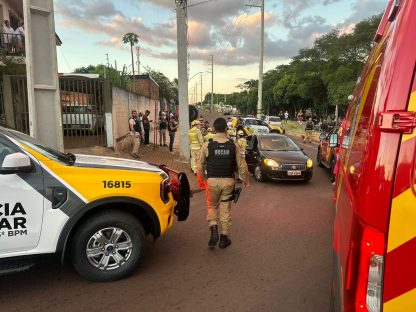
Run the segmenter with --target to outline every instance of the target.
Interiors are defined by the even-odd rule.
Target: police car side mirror
[[[338,147],[338,134],[336,133],[334,133],[330,135],[329,145],[331,148],[334,147]]]
[[[25,154],[21,153],[13,153],[6,156],[5,157],[1,166],[0,171],[1,174],[12,174],[22,172],[26,172],[31,171],[32,167],[30,157]]]

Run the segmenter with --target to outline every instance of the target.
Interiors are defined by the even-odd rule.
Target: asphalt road
[[[132,276],[121,281],[104,284],[90,283],[79,277],[69,264],[62,267],[55,261],[48,260],[30,271],[0,278],[0,305],[2,311],[101,311],[105,310],[122,311],[315,311],[328,311],[332,254],[331,248],[333,211],[332,190],[326,170],[315,167],[314,178],[308,183],[257,183],[253,178],[251,188],[244,191],[238,204],[233,207],[232,245],[224,250],[207,248],[209,232],[205,219],[204,193],[196,194],[192,200],[192,211],[188,221],[176,224],[168,233],[154,244],[150,241],[145,260]],[[314,160],[317,146],[300,144]]]

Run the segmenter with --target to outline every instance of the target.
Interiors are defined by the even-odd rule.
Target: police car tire
[[[71,248],[72,263],[77,272],[86,279],[95,282],[107,282],[121,279],[130,275],[141,261],[143,257],[146,238],[145,232],[141,223],[136,218],[129,214],[119,211],[107,211],[90,217],[80,226],[76,232],[72,241]],[[101,270],[93,266],[88,260],[86,256],[86,246],[91,237],[98,231],[107,227],[116,227],[124,231],[129,235],[133,245],[132,252],[129,258],[121,267],[107,271]]]

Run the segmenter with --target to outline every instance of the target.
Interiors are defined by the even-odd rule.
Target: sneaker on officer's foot
[[[217,244],[219,240],[218,227],[217,225],[212,225],[210,228],[211,234],[210,239],[208,243],[208,246],[211,247],[215,247]]]
[[[220,239],[219,248],[223,249],[229,246],[230,244],[231,246],[231,240],[227,237],[229,236],[221,234],[220,237]]]

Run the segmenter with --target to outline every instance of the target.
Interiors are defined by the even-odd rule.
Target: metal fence
[[[11,89],[13,110],[15,129],[19,131],[24,133],[29,134],[29,115],[28,108],[27,85],[27,81],[25,76],[11,76]]]
[[[106,141],[104,103],[104,79],[94,79],[79,77],[60,77],[59,81],[60,85],[60,91],[62,114],[62,121],[64,136],[64,144],[65,148],[73,148],[95,146],[106,146]]]
[[[4,94],[4,88],[3,79],[0,78],[0,124],[4,123],[5,121],[5,117]]]

